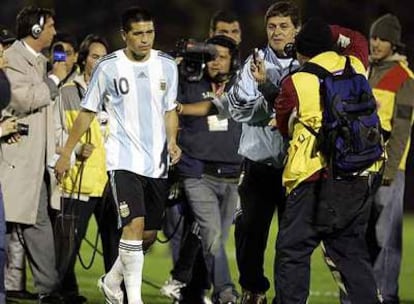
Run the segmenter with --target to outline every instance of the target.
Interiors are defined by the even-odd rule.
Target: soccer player
[[[119,216],[118,226],[123,228],[119,248],[119,255],[110,271],[98,281],[98,286],[103,292],[108,303],[123,303],[123,294],[119,285],[124,280],[129,304],[142,304],[141,294],[142,272],[144,259],[143,252],[143,240],[152,243],[160,226],[168,189],[166,180],[170,156],[172,165],[179,161],[181,151],[176,142],[178,120],[175,105],[178,77],[177,67],[173,59],[159,51],[152,49],[155,35],[153,18],[149,12],[141,8],[130,8],[123,13],[121,34],[127,48],[113,52],[101,60],[93,74],[87,93],[81,104],[82,109],[74,125],[55,168],[58,179],[69,169],[69,161],[70,155],[80,138],[87,130],[96,113],[104,106],[109,116],[109,134],[106,144],[106,162],[111,188],[111,195],[118,208]]]

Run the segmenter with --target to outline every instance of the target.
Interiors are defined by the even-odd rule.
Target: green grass
[[[146,255],[144,269],[144,280],[149,283],[143,283],[143,298],[146,304],[170,304],[171,301],[161,296],[157,288],[151,285],[161,285],[169,276],[169,272],[171,268],[171,262],[168,245],[164,244],[156,243],[149,254]],[[309,304],[329,304],[340,303],[337,299],[337,288],[323,260],[321,252],[318,248],[314,253],[312,257],[311,294]],[[404,216],[404,247],[402,269],[400,280],[400,290],[401,304],[414,304],[414,290],[413,286],[414,270],[414,214]],[[88,303],[94,304],[103,303],[103,299],[96,287],[97,280],[104,270],[102,257],[98,255],[91,270],[83,270],[78,262],[77,267],[77,272],[81,293],[89,299]],[[276,224],[274,220],[271,230],[266,256],[265,268],[268,278],[272,280],[273,262],[276,233]],[[231,232],[231,237],[227,245],[228,256],[234,281],[237,282],[237,271],[235,257],[234,240]],[[91,253],[91,249],[85,242],[82,246],[82,256],[85,260],[89,260]],[[88,240],[94,240],[95,236],[95,223],[91,221],[88,233]],[[268,299],[272,298],[274,294],[273,287],[268,291]]]

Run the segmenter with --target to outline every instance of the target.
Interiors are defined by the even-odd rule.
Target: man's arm
[[[177,112],[179,115],[198,116],[204,116],[213,115],[218,113],[217,109],[211,100],[204,100],[199,102],[182,104],[183,103],[177,103]]]
[[[269,120],[272,113],[265,98],[258,89],[258,85],[251,72],[250,64],[251,56],[243,66],[241,73],[237,77],[235,82],[230,91],[221,98],[226,98],[229,105],[229,110],[232,117],[235,121],[249,123],[257,123]]]
[[[276,112],[276,116],[277,126],[281,134],[286,137],[289,136],[289,123],[290,117],[295,108],[298,109],[298,97],[295,89],[293,84],[292,77],[288,76],[282,83],[281,89],[280,93],[276,99],[274,105]]]
[[[342,55],[351,55],[357,57],[364,65],[366,69],[368,66],[368,61],[369,47],[367,39],[360,33],[356,31],[336,25],[330,25],[333,41],[335,41],[340,50]]]
[[[51,101],[56,97],[58,91],[57,88],[57,84],[55,83],[45,75],[36,75],[35,68],[27,63],[27,61],[12,53],[15,50],[11,49],[6,51],[8,63],[7,67],[5,71],[10,81],[11,85],[12,97],[9,107],[18,115],[32,112],[38,109],[49,105]],[[59,67],[63,69],[64,63],[63,61]]]
[[[177,113],[175,109],[166,112],[164,117],[165,121],[167,141],[169,156],[170,154],[172,165],[176,164],[179,160],[181,156],[181,150],[177,145],[176,141],[178,132],[178,117]]]
[[[70,156],[73,150],[85,132],[88,130],[90,125],[96,114],[94,112],[82,109],[79,113],[70,132],[67,140],[64,147],[61,149],[60,156],[55,166],[55,171],[58,181],[70,167]]]
[[[414,80],[409,78],[403,85],[396,94],[396,100],[394,105],[395,109],[392,121],[392,128],[389,140],[386,145],[386,150],[388,157],[385,168],[384,174],[384,178],[392,181],[394,178],[403,157],[407,143],[410,137],[412,123],[413,107],[412,97],[414,93]]]

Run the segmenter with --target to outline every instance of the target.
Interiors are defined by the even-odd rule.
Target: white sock
[[[106,285],[112,290],[119,290],[120,292],[120,286],[122,282],[123,278],[123,269],[121,261],[119,255],[118,256],[116,260],[110,270],[105,276],[105,285]]]
[[[142,304],[141,293],[142,277],[142,273],[144,261],[144,258],[142,246],[142,240],[125,240],[121,239],[119,246],[119,253],[120,259],[122,263],[123,269],[123,276],[127,294],[129,304]]]

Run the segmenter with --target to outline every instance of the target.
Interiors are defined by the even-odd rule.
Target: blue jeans
[[[5,296],[4,277],[5,255],[5,248],[6,230],[5,219],[4,206],[3,197],[1,189],[1,185],[0,188],[0,304],[5,303]]]
[[[403,211],[403,200],[405,181],[404,171],[398,171],[391,185],[387,186],[381,186],[376,193],[374,201],[374,207],[378,216],[375,225],[376,244],[378,251],[373,261],[374,273],[377,285],[383,297],[385,303],[399,303],[398,290],[398,281],[400,272],[402,248],[402,233]]]
[[[227,240],[234,213],[238,199],[237,182],[203,175],[201,179],[193,178],[188,178],[184,179],[184,187],[189,205],[194,215],[195,221],[199,224],[203,254],[206,263],[207,269],[213,280],[215,294],[219,293],[229,287],[235,287],[232,282],[227,258],[225,250],[225,244]]]
[[[398,280],[400,271],[402,248],[402,231],[403,209],[403,200],[405,180],[405,176],[403,171],[398,171],[391,185],[387,186],[381,186],[377,191],[373,197],[373,203],[370,221],[367,231],[367,235],[368,247],[371,257],[376,284],[384,300],[384,303],[391,304],[399,303],[398,288]],[[341,292],[341,304],[352,304],[347,296]]]

